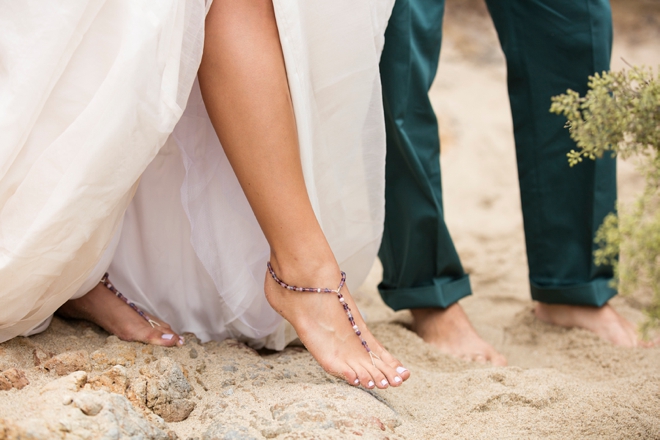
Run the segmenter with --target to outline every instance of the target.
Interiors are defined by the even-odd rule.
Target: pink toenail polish
[[[355,383],[356,385],[360,383],[359,379],[355,379],[354,381],[354,385]]]
[[[400,366],[396,368],[397,373],[402,374],[407,371],[408,371],[407,369],[401,366]]]
[[[387,380],[385,379],[384,378],[381,382],[381,385],[384,386],[388,385],[389,384]]]
[[[373,381],[369,381],[368,383],[368,387],[370,388],[374,386],[375,385]]]
[[[160,337],[162,337],[162,339],[170,340],[175,336],[172,334],[164,334]]]
[[[402,382],[402,380],[399,376],[395,376],[394,381],[394,382],[398,383]]]

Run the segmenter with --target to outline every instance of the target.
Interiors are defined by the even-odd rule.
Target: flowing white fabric
[[[280,349],[295,336],[265,301],[263,286],[268,247],[210,124],[194,79],[201,57],[204,18],[208,5],[203,1],[68,1],[55,5],[29,1],[0,3],[0,128],[5,134],[0,140],[0,342],[39,326],[65,301],[90,289],[100,278],[111,258],[110,273],[114,284],[141,307],[170,323],[177,332],[193,332],[203,340],[235,337],[257,346]],[[312,204],[332,248],[354,287],[364,279],[375,257],[382,230],[384,199],[384,130],[377,63],[392,2],[316,1],[274,0],[299,135],[304,174]]]

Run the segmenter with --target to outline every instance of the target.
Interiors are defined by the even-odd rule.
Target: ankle
[[[299,255],[278,255],[271,253],[270,263],[277,276],[286,283],[304,287],[323,287],[336,288],[335,284],[338,284],[341,278],[340,269],[332,253],[316,253],[312,255],[307,255],[303,252]]]

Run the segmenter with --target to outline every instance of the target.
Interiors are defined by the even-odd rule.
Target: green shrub
[[[577,144],[577,149],[568,153],[569,165],[574,166],[585,158],[597,159],[608,151],[625,159],[634,158],[645,179],[645,189],[632,206],[617,206],[618,215],[612,214],[606,217],[595,238],[599,248],[595,253],[595,263],[613,265],[620,290],[624,293],[638,292],[648,292],[651,298],[644,310],[648,319],[642,324],[642,332],[646,336],[651,328],[660,326],[660,75],[656,76],[651,68],[634,67],[628,71],[597,74],[589,79],[589,90],[584,97],[569,89],[566,94],[554,97],[550,111],[567,117],[570,134]]]

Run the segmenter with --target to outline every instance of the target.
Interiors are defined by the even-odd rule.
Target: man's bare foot
[[[499,353],[479,336],[462,308],[457,302],[445,309],[439,308],[424,308],[411,310],[414,319],[413,330],[426,342],[433,345],[445,354],[465,360],[483,363],[489,362],[497,366],[506,366],[507,362],[505,357]]]
[[[600,307],[541,303],[537,301],[534,311],[537,318],[544,322],[565,327],[577,327],[591,331],[603,339],[615,345],[627,347],[635,347],[643,344],[638,339],[636,330],[633,325],[620,315],[608,304]]]
[[[149,316],[153,320],[159,324],[153,327],[134,310],[103,285],[99,283],[96,287],[82,297],[67,302],[59,308],[56,314],[65,318],[80,319],[95,323],[110,333],[126,341],[137,341],[155,345],[168,346],[183,345],[183,339],[172,330],[168,324]]]
[[[410,373],[401,363],[385,350],[369,331],[356,306],[347,288],[343,287],[341,291],[360,331],[372,352],[380,358],[372,360],[350,324],[346,314],[335,293],[320,293],[298,292],[287,290],[274,281],[270,274],[266,272],[265,289],[266,297],[273,308],[293,325],[300,339],[312,355],[327,373],[345,379],[350,385],[361,385],[366,388],[398,386],[410,377]],[[274,258],[270,258],[274,271],[283,282],[302,287],[315,287],[337,289],[341,278],[339,267],[327,265],[316,270],[305,271],[292,269],[283,270]]]

